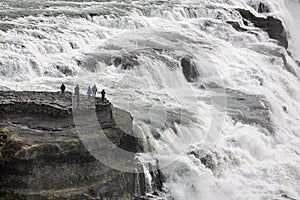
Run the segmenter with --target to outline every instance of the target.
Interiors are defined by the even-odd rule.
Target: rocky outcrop
[[[248,2],[249,5],[259,13],[270,13],[271,11],[270,6],[268,4],[260,2],[255,1],[252,1]]]
[[[131,69],[135,66],[139,66],[141,64],[138,61],[138,56],[133,53],[127,53],[129,54],[124,54],[120,57],[115,58],[113,62],[113,64],[117,67],[119,67],[120,65],[121,69],[127,70],[125,69]]]
[[[194,63],[192,58],[188,56],[186,56],[180,59],[182,60],[180,61],[182,68],[183,73],[185,77],[188,82],[192,82],[197,78],[198,78],[200,74],[199,73]]]
[[[196,80],[200,75],[199,70],[198,72],[197,67],[194,62],[192,57],[188,55],[177,55],[176,56],[174,52],[171,52],[166,49],[152,48],[148,48],[150,49],[145,49],[133,52],[131,52],[124,54],[119,57],[113,58],[112,60],[112,64],[116,67],[125,70],[129,70],[133,69],[133,68],[141,65],[140,61],[138,60],[140,55],[150,57],[151,59],[158,60],[165,64],[172,70],[178,69],[176,68],[181,66],[183,74],[188,82],[192,82]],[[170,59],[162,55],[162,52],[167,53],[173,56],[174,60],[170,60]],[[176,62],[173,61],[176,60]]]
[[[136,171],[142,173],[130,173],[118,171],[103,164],[94,157],[87,149],[78,135],[73,119],[72,96],[70,92],[65,94],[42,92],[0,92],[0,199],[66,199],[70,200],[95,199],[135,199],[145,194],[145,179],[141,165],[136,165]],[[132,131],[132,119],[129,113],[113,107],[110,102],[92,98],[90,100],[81,95],[81,103],[76,112],[84,113],[93,106],[96,113],[97,119],[104,133],[113,145],[112,151],[116,148],[121,148],[133,152],[139,151],[139,142],[126,131]],[[119,121],[123,118],[122,130],[114,119],[115,114]]]
[[[226,23],[230,24],[234,29],[238,31],[243,32],[247,31],[248,30],[240,26],[241,25],[237,22],[231,21],[227,21]]]
[[[278,44],[286,48],[287,49],[288,48],[288,44],[287,35],[282,23],[281,20],[275,18],[271,16],[269,16],[266,18],[258,17],[256,16],[248,10],[242,9],[237,9],[237,10],[243,18],[249,21],[254,24],[254,26],[258,27],[267,32],[270,38],[278,41]]]

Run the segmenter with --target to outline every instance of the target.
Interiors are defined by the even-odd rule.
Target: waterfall
[[[83,89],[89,85],[97,84],[98,88],[105,88],[112,103],[117,106],[130,111],[134,119],[134,134],[142,141],[145,152],[137,155],[144,167],[149,193],[154,198],[182,200],[216,199],[300,199],[300,128],[299,124],[300,116],[300,70],[299,27],[298,23],[300,3],[295,0],[238,0],[128,1],[38,1],[21,1],[5,0],[0,2],[0,87],[21,90],[57,90],[62,81],[70,92],[78,82]],[[154,195],[152,169],[159,169],[163,179],[161,191]],[[288,49],[283,46],[285,38],[289,43]],[[277,29],[269,31],[276,25]]]

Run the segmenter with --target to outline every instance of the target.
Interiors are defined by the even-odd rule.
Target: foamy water
[[[300,99],[299,66],[294,59],[299,59],[298,16],[299,1],[267,0],[260,1],[230,0],[199,1],[194,0],[174,1],[116,1],[96,2],[46,1],[25,1],[1,0],[0,5],[0,85],[15,90],[58,90],[61,82],[65,82],[69,91],[79,82],[82,89],[94,84],[107,90],[109,98],[115,105],[130,111],[134,119],[134,134],[142,138],[146,153],[137,156],[146,166],[148,162],[157,163],[165,177],[164,190],[160,195],[163,199],[189,200],[210,199],[286,199],[285,196],[300,200]],[[273,132],[255,123],[245,123],[241,120],[232,120],[230,113],[231,105],[220,107],[218,101],[225,105],[233,102],[226,100],[226,87],[246,94],[264,96],[269,106],[270,124],[275,128]],[[236,8],[248,9],[256,15],[263,17],[270,15],[281,19],[288,33],[289,47],[292,57],[263,31],[250,25],[246,27]],[[199,77],[193,84],[186,81],[180,65],[180,57],[191,56],[199,72]],[[123,54],[136,56],[137,65],[127,71],[113,65],[113,60]],[[225,21],[234,21],[250,30],[246,32],[238,32]],[[270,8],[270,13],[259,13],[254,9],[261,1]],[[201,85],[206,85],[213,82],[221,87],[217,89],[202,89]],[[205,167],[203,158],[209,159],[209,163]],[[290,68],[294,73],[288,72],[286,65]],[[263,78],[263,87],[258,81]],[[287,112],[283,111],[283,106],[287,107]],[[281,56],[286,57],[286,64]]]

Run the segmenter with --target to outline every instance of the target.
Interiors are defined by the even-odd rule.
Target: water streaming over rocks
[[[94,83],[108,91],[108,98],[116,105],[131,112],[134,119],[134,134],[140,137],[145,152],[136,156],[143,162],[148,186],[148,193],[154,198],[184,200],[219,199],[300,199],[300,125],[300,105],[299,80],[300,72],[299,29],[297,19],[300,8],[298,0],[216,0],[209,1],[197,0],[98,1],[40,0],[1,0],[0,5],[0,87],[5,89],[20,90],[57,90],[61,83],[65,83],[69,92],[78,82],[83,90]],[[162,184],[161,190],[155,192],[151,186]],[[159,174],[160,179],[153,180],[154,172]]]

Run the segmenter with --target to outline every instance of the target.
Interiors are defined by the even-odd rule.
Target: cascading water
[[[166,1],[53,1],[25,0],[21,2],[14,0],[1,0],[0,5],[0,87],[21,90],[57,90],[61,82],[66,82],[69,92],[77,82],[83,88],[94,83],[108,91],[109,99],[116,105],[130,111],[134,119],[134,134],[143,140],[145,153],[137,155],[144,164],[152,163],[154,167],[159,168],[164,178],[163,188],[159,195],[163,199],[189,200],[212,199],[300,199],[300,92],[299,44],[297,21],[299,1],[267,0],[222,0],[204,1],[200,0]],[[281,20],[287,33],[289,48],[285,49],[271,33],[253,20],[242,15],[238,9],[249,11],[256,17],[271,20],[268,16],[273,16]],[[152,177],[145,167],[150,183]]]

